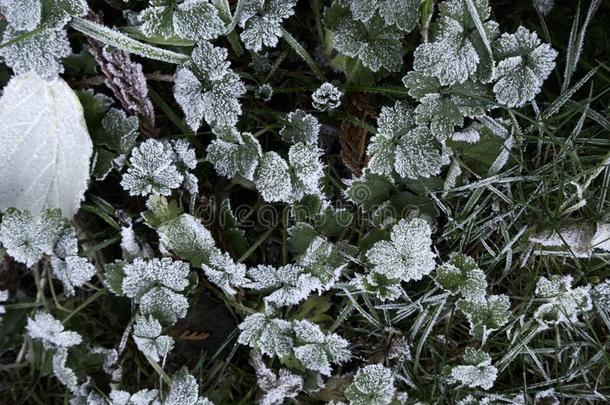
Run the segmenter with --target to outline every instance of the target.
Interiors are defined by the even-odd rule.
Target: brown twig
[[[339,139],[341,147],[340,155],[344,164],[357,175],[360,175],[362,168],[366,162],[365,150],[368,133],[366,129],[345,120],[341,125],[341,130]],[[359,119],[365,121],[370,118],[375,117],[375,110],[370,106],[367,95],[363,93],[351,93],[346,100],[346,113]]]

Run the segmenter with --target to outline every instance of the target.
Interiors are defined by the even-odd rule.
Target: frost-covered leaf
[[[77,256],[70,256],[64,259],[53,257],[51,263],[53,275],[59,279],[62,283],[64,288],[64,293],[68,296],[72,296],[75,292],[74,287],[81,287],[95,275],[96,269],[94,265],[89,262],[86,258]]]
[[[245,30],[241,33],[240,37],[247,49],[256,52],[260,52],[264,46],[269,47],[275,47],[282,36],[282,22],[294,14],[294,10],[297,0],[272,0],[268,1],[252,0],[246,0],[240,19],[239,24]]]
[[[426,178],[432,177],[439,174],[443,163],[439,148],[435,142],[433,135],[427,127],[419,126],[408,132],[398,140],[398,144],[395,151],[395,170],[401,178],[413,179]]]
[[[258,351],[253,350],[251,354],[251,362],[255,370],[257,378],[257,384],[264,394],[260,401],[260,405],[280,405],[284,403],[287,398],[295,398],[303,389],[304,380],[302,376],[295,374],[284,368],[280,369],[278,374],[266,366],[263,361],[262,356]]]
[[[392,184],[391,180],[384,176],[377,175],[367,168],[363,172],[362,176],[353,179],[343,180],[348,187],[344,192],[346,199],[362,207],[367,210],[378,206],[386,201],[389,197]]]
[[[279,358],[289,355],[293,347],[292,330],[291,324],[285,320],[272,318],[260,313],[256,313],[247,317],[239,326],[241,332],[238,339],[239,343],[259,350],[264,354],[271,356],[277,355]]]
[[[540,277],[536,287],[536,295],[546,301],[534,312],[534,317],[541,325],[545,326],[559,324],[573,324],[578,322],[578,316],[592,309],[592,302],[590,292],[591,286],[589,285],[582,287],[572,288],[572,284],[573,280],[572,276],[564,276],[554,275],[549,278],[544,277]]]
[[[396,390],[394,386],[394,377],[391,370],[380,364],[372,364],[359,369],[356,373],[352,383],[348,387],[345,392],[345,396],[349,400],[351,405],[387,405],[391,403],[394,397]]]
[[[176,324],[177,320],[186,316],[189,306],[187,298],[183,295],[178,293],[171,289],[166,287],[153,287],[144,294],[139,301],[140,305],[140,312],[145,315],[152,315],[161,322],[170,325]]]
[[[459,294],[467,300],[472,301],[480,298],[485,295],[487,287],[487,283],[485,274],[478,266],[472,257],[462,254],[455,254],[445,263],[437,268],[435,280],[439,286],[453,294]]]
[[[177,6],[173,16],[173,23],[176,34],[180,37],[197,41],[214,39],[224,33],[225,29],[224,23],[218,14],[216,7],[211,4],[209,0],[185,0]]]
[[[306,320],[292,322],[295,335],[295,343],[294,352],[296,357],[299,361],[306,369],[319,372],[324,375],[329,376],[332,374],[331,363],[335,363],[340,364],[349,360],[351,354],[348,348],[349,342],[338,335],[333,333],[329,334],[324,334],[321,330],[318,325]]]
[[[228,295],[233,295],[238,294],[236,288],[245,287],[249,281],[246,277],[246,266],[241,263],[236,263],[228,253],[220,251],[220,249],[214,249],[210,255],[208,262],[203,264],[202,268],[208,280],[219,287]]]
[[[6,308],[2,304],[9,300],[9,290],[0,290],[0,325],[2,321],[2,315],[6,313]]]
[[[67,221],[62,217],[59,210],[46,210],[39,216],[34,216],[28,211],[24,211],[16,209],[8,209],[2,218],[2,222],[0,225],[0,242],[4,247],[9,255],[13,257],[16,261],[23,263],[30,267],[40,260],[44,254],[51,255],[54,253],[55,246],[68,225]]]
[[[44,347],[47,349],[59,347],[60,348],[68,348],[80,344],[82,341],[82,337],[76,332],[65,330],[63,324],[48,313],[39,311],[34,314],[33,318],[28,317],[26,329],[29,336],[33,339],[40,339]]]
[[[176,218],[165,222],[157,228],[159,236],[161,250],[167,252],[171,252],[195,266],[201,266],[202,263],[207,261],[215,245],[212,235],[198,219],[189,214],[182,214]]]
[[[607,280],[594,286],[591,293],[593,302],[598,309],[605,312],[610,313],[610,280]],[[1,297],[0,301],[2,301]]]
[[[493,385],[496,379],[498,370],[491,363],[491,357],[485,352],[468,347],[465,352],[464,359],[465,365],[454,366],[451,370],[450,381],[460,383],[472,388],[480,387],[485,390],[489,390]]]
[[[262,151],[259,141],[249,133],[245,133],[241,134],[235,130],[230,133],[218,134],[217,138],[211,142],[207,149],[207,160],[214,164],[215,169],[220,175],[232,178],[239,175],[249,180],[253,180],[254,174],[257,166],[262,155]]]
[[[254,175],[254,181],[263,199],[268,202],[289,201],[293,190],[290,178],[291,178],[288,163],[275,152],[265,152],[262,157]]]
[[[371,273],[379,274],[391,280],[407,281],[414,280],[419,280],[425,275],[429,274],[435,267],[435,255],[431,249],[431,229],[427,222],[421,219],[416,218],[409,220],[403,219],[393,227],[391,234],[391,241],[378,241],[366,253],[367,260],[373,265]]]
[[[369,21],[365,22],[354,20],[348,15],[344,16],[336,25],[333,30],[333,46],[340,53],[360,60],[364,66],[374,72],[379,71],[382,67],[390,71],[397,71],[401,69],[403,51],[401,42],[402,32],[394,26],[387,26],[383,18],[376,14]]]
[[[350,0],[350,9],[355,19],[363,21],[369,21],[374,15],[376,10],[383,17],[388,25],[396,25],[401,29],[407,31],[412,31],[420,15],[419,9],[424,0]]]
[[[302,110],[298,109],[293,112],[289,113],[286,118],[287,123],[279,132],[280,136],[286,141],[295,144],[299,142],[307,144],[317,145],[320,125],[316,117]]]
[[[61,348],[56,350],[54,354],[52,359],[53,373],[63,385],[65,385],[70,391],[75,392],[78,387],[78,380],[76,375],[73,370],[66,365],[67,358],[68,354],[68,350],[65,348]]]
[[[292,199],[298,201],[302,199],[305,195],[321,195],[320,181],[324,174],[324,166],[320,159],[322,152],[315,144],[304,144],[299,142],[290,147],[288,155],[291,175],[292,193]]]
[[[112,405],[154,405],[157,403],[158,395],[159,395],[158,390],[154,389],[143,389],[131,395],[128,391],[112,389],[109,395],[109,397]]]
[[[555,6],[555,0],[533,0],[533,4],[536,9],[543,15],[547,15],[552,11]]]
[[[9,46],[0,49],[0,56],[9,67],[11,67],[16,75],[24,75],[33,72],[47,81],[51,81],[58,78],[59,74],[64,72],[64,68],[62,64],[62,59],[70,55],[72,52],[68,39],[66,31],[62,29],[45,29],[40,32]],[[26,32],[17,31],[10,26],[4,31],[2,41],[7,42],[20,36]]]
[[[255,97],[263,101],[263,102],[267,102],[270,101],[273,95],[273,87],[267,83],[265,83],[257,88],[255,92]]]
[[[112,108],[106,114],[101,122],[104,133],[103,143],[113,150],[122,153],[128,153],[135,145],[136,140],[139,134],[139,125],[137,117],[133,116],[128,116],[123,110]]]
[[[0,212],[12,207],[28,210],[37,215],[45,208],[60,208],[64,216],[71,219],[78,209],[86,191],[89,177],[89,169],[93,148],[84,118],[83,109],[77,96],[62,79],[47,82],[33,73],[13,77],[4,89],[0,102],[0,195]]]
[[[320,288],[320,283],[316,278],[304,272],[302,267],[291,264],[277,268],[267,265],[260,265],[256,267],[248,269],[248,276],[252,281],[244,286],[253,290],[270,292],[264,298],[265,302],[270,303],[277,307],[294,305],[304,300],[314,291]]]
[[[152,139],[148,139],[133,150],[129,160],[129,167],[121,180],[121,184],[125,190],[129,191],[129,194],[134,196],[139,195],[145,196],[151,194],[170,195],[172,189],[179,188],[185,178],[178,170],[175,164],[174,157],[174,153],[170,144]]]
[[[438,78],[441,84],[445,85],[464,82],[470,78],[474,79],[481,78],[483,82],[490,81],[493,70],[493,63],[468,9],[466,0],[448,0],[440,4],[440,15],[433,27],[433,37],[431,42],[424,43],[417,48],[414,54],[414,69],[429,76]],[[491,42],[498,34],[497,22],[492,21],[486,21],[490,16],[491,11],[487,0],[474,0],[474,4],[479,17],[483,23],[483,29],[486,34],[486,41]]]
[[[31,31],[35,29],[41,21],[42,15],[42,5],[40,0],[0,0],[0,6],[7,21],[13,28],[19,31]]]
[[[507,295],[492,295],[469,299],[461,299],[456,304],[457,308],[464,312],[470,324],[470,333],[474,336],[481,339],[486,339],[488,334],[499,329],[508,322],[510,314],[510,301]]]
[[[317,110],[322,111],[326,111],[333,110],[339,107],[341,103],[341,98],[343,94],[339,89],[332,84],[328,82],[321,85],[312,95],[312,104]]]
[[[135,299],[137,303],[151,288],[157,286],[162,286],[177,292],[184,290],[188,285],[188,275],[190,271],[188,263],[180,261],[175,261],[169,258],[145,260],[137,257],[132,263],[125,265],[123,269],[125,276],[122,282],[122,288],[123,292],[127,297]]]
[[[549,44],[542,44],[536,33],[520,26],[514,34],[506,33],[496,40],[493,47],[494,55],[499,61],[494,77],[497,82],[493,88],[499,103],[512,107],[520,107],[533,100],[540,91],[543,83],[555,67],[555,60],[558,54]]]
[[[165,402],[166,405],[213,405],[213,403],[207,399],[199,396],[199,388],[197,380],[193,376],[188,373],[187,369],[184,367],[173,376],[170,390]]]
[[[162,327],[158,320],[149,315],[148,317],[139,316],[136,320],[133,332],[133,338],[139,350],[145,355],[158,362],[162,359],[173,349],[174,343],[174,339],[171,337],[166,335],[162,335]]]

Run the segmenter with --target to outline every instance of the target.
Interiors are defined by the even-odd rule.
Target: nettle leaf
[[[280,307],[297,304],[305,299],[314,291],[320,287],[319,281],[314,277],[304,272],[302,267],[291,264],[277,268],[267,265],[260,265],[256,267],[248,269],[247,274],[252,281],[244,286],[253,290],[269,292],[264,299],[266,303],[272,304],[276,307]]]
[[[218,249],[214,249],[210,255],[208,263],[204,263],[202,267],[205,274],[209,281],[215,284],[223,290],[228,295],[233,295],[237,294],[236,288],[245,287],[249,281],[246,277],[246,266],[241,263],[236,263],[227,252],[223,252]]]
[[[350,57],[359,59],[365,67],[374,72],[379,71],[382,67],[390,71],[397,71],[401,69],[403,51],[401,40],[403,34],[397,27],[386,25],[384,19],[376,14],[368,22],[353,20],[348,14],[338,21],[333,30],[333,46],[339,52]]]
[[[485,274],[478,266],[472,257],[462,254],[454,254],[447,262],[437,268],[435,280],[439,286],[455,295],[459,294],[467,300],[472,301],[485,296],[487,287],[487,283]]]
[[[394,385],[394,377],[391,370],[380,364],[372,364],[359,369],[358,370],[352,382],[345,391],[345,395],[352,405],[387,405],[391,403],[396,392]]]
[[[578,316],[592,309],[592,303],[590,291],[591,285],[575,288],[572,287],[573,280],[572,276],[562,276],[554,275],[549,278],[544,277],[540,277],[536,287],[536,295],[546,301],[534,312],[534,318],[543,326],[562,324],[573,324],[578,322]]]
[[[48,83],[33,73],[13,77],[4,88],[0,103],[0,182],[0,210],[3,211],[10,207],[29,210],[36,215],[46,208],[60,208],[64,216],[70,219],[75,215],[86,190],[89,177],[89,169],[93,148],[84,118],[82,107],[77,96],[61,78]]]
[[[419,46],[414,53],[414,69],[427,75],[438,78],[441,84],[446,85],[464,82],[470,78],[474,79],[479,78],[484,82],[489,82],[493,69],[493,62],[485,49],[484,44],[469,11],[465,0],[448,0],[440,4],[440,16],[434,24],[432,30],[433,36],[432,41]],[[488,4],[488,0],[474,0],[474,4],[482,23],[489,43],[498,36],[497,22],[492,21],[486,21],[490,16],[491,10]]]
[[[211,127],[231,127],[235,125],[241,112],[241,105],[238,98],[244,95],[246,90],[238,75],[229,69],[230,63],[226,60],[228,53],[226,49],[212,46],[209,42],[204,41],[199,43],[191,55],[192,65],[180,69],[176,72],[174,91],[174,97],[185,113],[187,123],[195,132],[201,125],[201,121],[205,120]]]
[[[497,81],[493,88],[499,103],[512,107],[520,107],[533,100],[540,91],[544,82],[555,67],[555,60],[558,54],[549,44],[542,44],[536,33],[520,26],[514,34],[505,33],[493,43],[494,56],[499,60],[494,79]]]
[[[480,387],[488,391],[493,385],[496,379],[498,370],[491,363],[491,357],[485,352],[468,347],[465,352],[464,359],[465,365],[456,366],[451,369],[450,381],[460,383],[472,388]]]
[[[410,220],[402,219],[393,228],[391,234],[391,241],[378,241],[366,253],[367,260],[373,265],[370,273],[381,275],[391,280],[406,281],[419,280],[425,275],[429,274],[435,267],[435,255],[432,251],[431,229],[427,222],[421,219],[416,218]]]
[[[174,347],[174,339],[171,337],[166,335],[162,335],[162,326],[157,319],[149,315],[148,317],[138,316],[135,323],[133,333],[133,338],[139,350],[145,355],[158,362],[166,356]]]
[[[370,156],[368,167],[373,173],[391,177],[394,172],[398,173],[402,178],[414,179],[431,177],[439,173],[442,164],[440,150],[428,128],[416,126],[413,116],[413,110],[405,103],[397,101],[394,107],[383,107],[378,120],[378,130],[376,135],[371,138],[367,151]]]
[[[326,82],[321,85],[312,95],[312,104],[317,110],[322,111],[326,111],[333,110],[339,107],[341,103],[341,98],[344,94],[336,87],[330,83]]]
[[[369,21],[374,15],[376,10],[383,17],[388,25],[397,25],[400,29],[408,32],[414,29],[420,15],[419,11],[423,0],[350,0],[350,9],[355,19],[362,21]]]
[[[306,369],[318,372],[329,377],[332,374],[331,363],[341,364],[349,360],[351,354],[348,348],[349,342],[336,334],[324,334],[319,327],[319,326],[306,320],[293,321],[293,327],[295,335],[295,345],[294,350],[295,356]]]
[[[489,333],[499,329],[508,322],[510,314],[510,301],[507,295],[493,295],[485,297],[485,296],[473,299],[461,299],[456,304],[457,308],[464,312],[470,324],[470,333],[474,336],[481,339],[486,339]]]
[[[45,349],[58,348],[67,348],[78,345],[82,342],[82,337],[76,332],[65,330],[63,324],[48,313],[40,311],[35,313],[33,317],[28,317],[26,329],[29,336],[33,339],[40,339]]]
[[[270,202],[285,201],[289,201],[292,195],[293,190],[292,185],[290,180],[291,176],[288,163],[275,152],[265,152],[262,157],[254,175],[254,181],[259,192],[264,200]]]
[[[280,319],[276,319],[260,313],[249,315],[239,326],[241,332],[238,339],[239,343],[259,350],[264,354],[271,356],[276,355],[281,358],[290,355],[293,346],[292,331],[292,325],[287,321]]]
[[[314,144],[305,144],[299,142],[289,148],[288,159],[290,167],[292,191],[292,199],[296,201],[300,200],[306,195],[321,195],[320,181],[324,174],[324,165],[321,160],[322,151]]]
[[[198,219],[189,214],[183,214],[176,218],[168,221],[157,228],[160,244],[160,250],[168,252],[172,252],[181,258],[188,261],[194,266],[198,266],[207,261],[215,245],[212,235]]]
[[[275,47],[282,36],[282,22],[294,14],[294,8],[297,2],[296,0],[272,0],[268,1],[256,0],[246,0],[240,16],[239,24],[244,30],[240,36],[245,45],[246,49],[256,52],[261,51],[264,46],[269,47]]]
[[[287,123],[279,132],[280,136],[287,142],[295,144],[300,142],[306,144],[317,145],[320,127],[320,125],[316,117],[302,110],[298,109],[286,116]]]
[[[207,149],[207,160],[213,164],[215,169],[220,175],[232,178],[239,175],[249,180],[253,180],[256,168],[262,155],[262,150],[260,144],[256,138],[249,133],[245,133],[241,134],[234,129],[230,131],[217,132],[217,138],[212,141]]]
[[[129,167],[123,177],[121,183],[123,187],[130,195],[135,196],[140,195],[145,196],[151,194],[170,195],[172,189],[176,189],[182,184],[184,177],[178,170],[174,161],[174,153],[169,143],[163,142],[153,139],[148,139],[137,147],[133,149],[129,161]]]

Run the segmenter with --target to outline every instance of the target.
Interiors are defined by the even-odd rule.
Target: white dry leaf
[[[292,326],[290,322],[280,319],[273,318],[261,313],[255,313],[247,317],[239,326],[241,332],[238,339],[239,343],[259,350],[264,354],[271,356],[276,355],[281,358],[289,355],[293,347]]]
[[[293,321],[293,328],[295,335],[295,341],[294,354],[299,361],[306,369],[318,372],[329,377],[332,374],[331,363],[341,364],[349,360],[351,354],[348,348],[349,342],[338,335],[333,333],[329,334],[323,333],[318,325],[306,320]]]
[[[139,350],[145,355],[149,357],[156,362],[158,362],[166,356],[174,347],[174,339],[170,336],[162,335],[162,327],[159,321],[152,316],[147,317],[139,316],[136,320],[133,331],[133,338]]]
[[[264,364],[261,353],[252,349],[251,356],[251,362],[256,373],[258,387],[265,393],[260,400],[260,405],[282,405],[287,398],[295,398],[303,389],[304,380],[302,376],[295,374],[284,368],[280,369],[278,375]]]
[[[320,287],[318,280],[310,275],[304,272],[302,267],[290,264],[277,268],[267,265],[260,265],[256,267],[248,269],[248,276],[252,281],[244,286],[257,291],[266,291],[265,302],[270,303],[277,307],[281,307],[291,305],[295,305],[304,300],[314,291]]]
[[[345,395],[351,405],[387,405],[391,403],[394,397],[396,390],[394,384],[394,377],[391,370],[380,364],[372,364],[358,369],[352,382],[345,391]]]
[[[558,54],[549,44],[542,44],[536,33],[520,26],[514,34],[505,33],[493,43],[494,56],[499,60],[494,77],[496,83],[493,88],[498,102],[509,107],[522,107],[539,93],[544,82],[555,67],[555,60]]]
[[[542,276],[538,281],[535,292],[538,297],[542,298],[544,302],[534,313],[534,318],[544,327],[551,325],[565,324],[570,325],[578,322],[578,316],[592,309],[592,303],[590,291],[591,287],[590,285],[574,288],[572,286],[573,280],[573,276],[565,276],[553,275],[548,278]]]
[[[0,227],[0,242],[4,247],[9,255],[17,261],[25,264],[30,267],[40,260],[44,254],[53,255],[55,252],[56,245],[62,233],[68,225],[66,220],[62,218],[59,210],[46,210],[39,216],[32,215],[29,211],[14,209],[8,209],[4,215]]]
[[[326,111],[333,110],[339,107],[341,103],[341,98],[343,94],[337,87],[330,83],[326,82],[321,85],[312,95],[312,104],[317,110],[322,111]]]
[[[32,73],[13,77],[4,89],[0,102],[0,186],[0,212],[12,207],[28,210],[37,215],[45,208],[60,208],[64,217],[72,218],[78,209],[86,191],[89,178],[90,161],[93,151],[92,144],[84,118],[83,109],[77,96],[61,78],[48,82]]]
[[[62,64],[62,59],[70,55],[72,52],[68,39],[67,32],[63,29],[56,29],[48,28],[16,43],[0,49],[0,56],[16,75],[21,75],[30,73],[34,73],[48,81],[52,81],[58,78],[59,74],[64,72],[64,68]],[[7,42],[20,36],[26,32],[15,31],[10,25],[4,32],[2,41]]]
[[[294,10],[297,0],[271,0],[267,1],[257,0],[246,0],[239,20],[239,25],[245,30],[241,33],[240,37],[247,49],[255,52],[259,52],[265,47],[275,47],[282,36],[282,22],[294,14]]]
[[[64,385],[72,392],[76,392],[78,389],[78,380],[76,375],[73,370],[66,365],[67,358],[68,354],[68,350],[65,348],[58,348],[53,355],[52,360],[53,373],[60,382]]]
[[[352,14],[357,20],[368,21],[373,17],[376,11],[383,17],[388,25],[397,25],[401,30],[410,31],[415,27],[420,15],[420,7],[424,0],[350,0],[350,9]]]
[[[51,263],[53,275],[59,279],[62,283],[64,288],[64,293],[66,296],[70,296],[74,295],[75,291],[74,287],[81,287],[95,275],[96,269],[94,265],[89,262],[87,258],[76,256],[69,256],[64,259],[56,257],[51,258]]]
[[[254,182],[263,199],[268,202],[289,201],[291,198],[293,190],[290,178],[290,172],[288,164],[280,155],[275,152],[264,153],[254,174]]]
[[[173,150],[169,144],[153,139],[148,139],[133,150],[129,159],[129,166],[121,181],[121,186],[133,196],[139,195],[144,196],[152,194],[157,194],[166,196],[171,194],[171,190],[180,187],[185,177],[179,171],[175,163]]]
[[[320,128],[320,125],[316,117],[302,110],[298,109],[286,115],[286,125],[281,129],[279,133],[283,140],[294,144],[301,142],[305,144],[317,145]]]
[[[455,366],[451,370],[450,381],[460,383],[466,385],[471,388],[475,388],[479,387],[485,390],[492,388],[497,376],[498,371],[496,367],[491,364],[491,357],[485,352],[468,347],[464,356],[464,365]]]
[[[593,247],[593,240],[597,234],[598,243],[601,243],[604,232],[604,227],[598,235],[594,227],[588,224],[577,223],[575,224],[569,224],[561,226],[558,231],[545,231],[532,235],[529,239],[530,242],[549,248],[559,248],[563,250],[568,250],[569,254],[577,258],[585,258],[590,257]]]
[[[249,280],[246,277],[246,266],[241,263],[236,263],[233,259],[227,252],[222,252],[219,248],[214,248],[210,254],[208,262],[203,264],[202,267],[204,273],[210,282],[222,289],[225,294],[232,296],[238,293],[237,288],[246,287]]]
[[[63,324],[48,313],[40,311],[35,313],[33,317],[28,317],[26,329],[29,336],[33,339],[37,339],[41,340],[43,345],[46,349],[57,348],[68,348],[82,343],[82,337],[76,332],[65,330]]]
[[[399,71],[402,64],[403,47],[401,41],[403,34],[397,27],[386,25],[384,19],[376,14],[368,22],[363,22],[352,19],[349,15],[344,16],[336,25],[333,30],[333,46],[339,52],[350,57],[359,59],[365,67],[374,72],[379,71],[382,67],[390,71]]]
[[[38,26],[41,21],[42,15],[42,5],[40,0],[0,0],[0,6],[7,21],[10,26],[19,31],[32,31]]]

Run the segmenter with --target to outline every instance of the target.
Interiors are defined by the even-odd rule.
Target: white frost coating
[[[78,210],[88,184],[90,161],[93,150],[91,141],[84,118],[82,107],[76,95],[61,78],[48,82],[32,73],[14,77],[8,84],[0,101],[0,193],[0,210],[3,211],[10,207],[25,209],[37,214],[46,208],[60,208],[64,217],[72,218]]]

